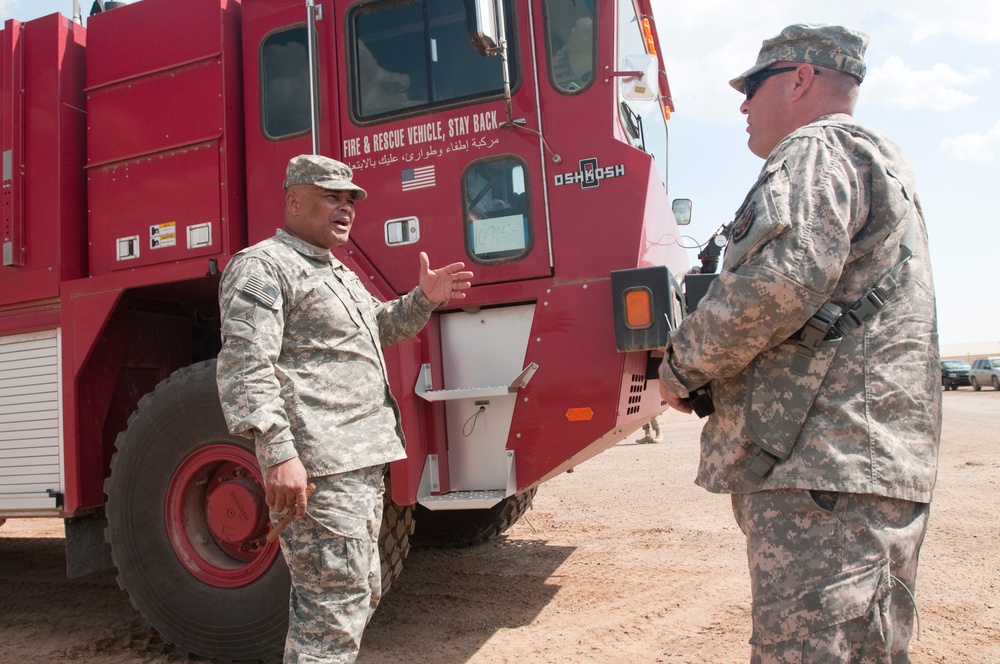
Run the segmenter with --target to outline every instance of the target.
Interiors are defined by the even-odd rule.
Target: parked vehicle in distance
[[[958,387],[971,385],[969,375],[971,368],[968,362],[964,360],[941,360],[941,369],[942,385],[945,390],[957,390]]]
[[[985,385],[991,385],[994,390],[1000,391],[1000,357],[989,357],[975,360],[970,371],[969,378],[970,383],[974,390],[979,391]]]

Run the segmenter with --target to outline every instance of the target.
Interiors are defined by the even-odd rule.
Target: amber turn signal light
[[[643,287],[628,290],[624,295],[626,316],[625,318],[627,326],[632,329],[644,329],[649,328],[652,324],[652,302],[651,291]]]

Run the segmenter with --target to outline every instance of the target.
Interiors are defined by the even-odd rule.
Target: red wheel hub
[[[242,478],[229,478],[222,477],[210,483],[206,504],[207,519],[210,530],[218,541],[232,544],[252,540],[259,536],[266,523],[267,512],[259,486]]]
[[[264,540],[269,527],[263,482],[254,456],[243,448],[228,444],[212,444],[196,450],[175,470],[168,487],[165,516],[171,544],[178,559],[195,577],[210,585],[223,588],[241,587],[257,579],[268,569],[279,551],[279,545]]]

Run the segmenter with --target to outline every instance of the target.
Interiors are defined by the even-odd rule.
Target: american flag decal
[[[435,186],[435,165],[403,169],[401,173],[401,183],[402,191],[406,191]]]
[[[250,276],[243,285],[242,292],[268,307],[273,308],[280,295],[280,291],[274,286],[264,283],[261,279],[256,276]]]

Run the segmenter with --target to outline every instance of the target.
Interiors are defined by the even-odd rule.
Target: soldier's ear
[[[298,213],[300,202],[300,197],[294,187],[289,187],[285,192],[285,204],[287,209],[294,214]]]

